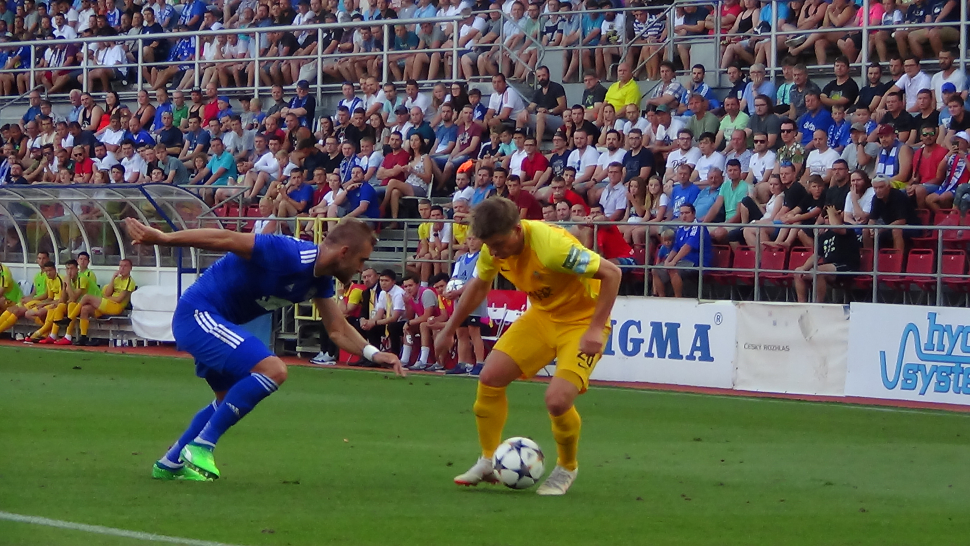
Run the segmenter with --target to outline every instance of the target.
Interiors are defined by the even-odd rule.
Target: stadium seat
[[[713,245],[712,262],[712,268],[725,269],[730,268],[732,251],[730,246],[722,245]],[[703,274],[703,282],[712,286],[710,293],[712,297],[715,296],[713,287],[717,285],[723,285],[730,274],[728,271],[705,271]]]
[[[932,225],[928,222],[923,225],[944,226],[955,226],[960,224],[960,217],[959,210],[955,209],[943,209],[936,212],[933,218]],[[930,231],[922,235],[911,239],[914,248],[923,248],[936,250],[938,247],[938,238],[940,235],[940,231]],[[944,235],[944,242],[946,242],[947,235]],[[958,232],[954,231],[952,232],[954,235]]]
[[[759,280],[764,288],[784,288],[783,280],[791,275],[784,272],[788,259],[787,249],[771,248],[763,248],[761,254],[761,269],[763,272],[759,273]]]
[[[869,248],[864,248],[860,250],[860,267],[859,272],[864,273],[844,282],[844,288],[852,290],[871,290],[872,284],[872,276],[867,274],[873,271],[874,255],[873,250]],[[843,281],[838,281],[836,285],[843,285]]]
[[[876,276],[879,288],[892,288],[885,283],[886,279],[897,277],[902,273],[904,255],[903,251],[895,249],[879,249],[878,256],[874,256],[875,263],[870,262],[870,268],[867,270],[877,272]],[[866,275],[857,277],[853,287],[865,290],[872,290],[873,276]],[[869,250],[871,256],[873,251]],[[861,257],[866,256],[862,253]]]
[[[967,268],[967,256],[965,251],[961,250],[944,250],[941,261],[941,272],[943,276],[943,284],[945,289],[957,293],[966,295],[970,293],[970,278],[966,278]]]
[[[913,249],[908,254],[904,274],[889,276],[881,279],[889,289],[903,291],[904,302],[908,292],[916,290],[924,292],[932,290],[936,284],[936,280],[930,277],[916,276],[922,274],[932,274],[935,269],[935,251],[931,249]]]

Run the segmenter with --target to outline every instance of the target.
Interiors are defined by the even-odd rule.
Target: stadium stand
[[[653,270],[684,269],[684,296],[818,301],[897,300],[961,304],[967,299],[967,248],[970,243],[970,117],[967,111],[968,5],[957,0],[925,0],[909,3],[727,0],[660,2],[585,1],[387,1],[194,0],[176,5],[163,0],[14,2],[0,16],[0,139],[0,220],[4,241],[0,257],[19,281],[29,278],[34,253],[48,251],[59,267],[83,250],[92,253],[92,267],[108,275],[121,259],[132,259],[140,284],[160,285],[186,283],[216,257],[130,248],[118,225],[131,215],[172,230],[209,224],[242,231],[321,239],[331,223],[349,215],[372,222],[381,235],[374,268],[414,274],[425,285],[467,251],[468,214],[493,195],[514,198],[524,218],[559,222],[625,270],[625,294],[655,294]],[[296,309],[282,324],[281,339],[309,347],[299,328],[314,312]],[[680,207],[693,204],[700,227],[679,223]],[[795,290],[799,274],[813,287],[807,292]]]

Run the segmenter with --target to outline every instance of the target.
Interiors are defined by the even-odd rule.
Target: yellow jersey
[[[42,270],[35,275],[33,281],[34,293],[33,295],[35,300],[41,300],[46,298],[45,293],[48,278]]]
[[[548,315],[548,320],[556,322],[577,322],[592,318],[601,282],[591,278],[600,268],[600,256],[583,246],[581,242],[565,230],[539,221],[521,220],[525,246],[521,253],[506,259],[493,258],[484,244],[476,267],[476,276],[489,283],[499,274],[507,278],[520,290],[527,292],[532,308]]]
[[[128,291],[128,295],[123,300],[118,302],[122,307],[126,307],[128,305],[130,298],[130,293],[134,291],[137,287],[134,280],[130,276],[127,278],[115,277],[112,286],[112,298],[122,292]]]
[[[10,302],[19,303],[23,296],[19,283],[14,279],[10,270],[7,266],[0,264],[0,296]]]
[[[101,291],[99,286],[97,283],[97,278],[93,271],[89,270],[79,271],[78,277],[86,279],[87,283],[85,294],[101,297]]]
[[[79,294],[78,300],[85,295],[91,294],[98,295],[93,293],[91,289],[92,285],[96,288],[97,284],[91,282],[91,277],[80,272],[79,275],[75,279],[71,280],[71,289]]]
[[[46,290],[46,298],[56,302],[60,300],[63,288],[63,281],[60,275],[56,275],[54,279],[46,278],[45,288]]]
[[[430,237],[433,222],[424,222],[419,225],[417,230],[418,234],[418,241],[428,241]]]
[[[457,222],[452,224],[453,236],[454,241],[460,244],[463,244],[467,238],[470,227],[468,224],[462,224]]]

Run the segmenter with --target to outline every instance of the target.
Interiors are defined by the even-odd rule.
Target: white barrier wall
[[[729,302],[700,303],[695,300],[625,297],[618,298],[613,315],[613,333],[592,379],[622,382],[641,382],[777,393],[858,397],[964,405],[970,405],[970,309],[859,303],[850,306],[809,304]]]
[[[695,300],[631,297],[622,297],[617,300],[612,316],[613,329],[611,338],[606,349],[591,378],[600,380],[646,382],[708,387],[733,388],[736,325],[734,304],[727,302],[700,303]]]
[[[852,303],[849,342],[849,362],[845,395],[900,400],[970,405],[970,310],[963,308],[952,308]]]
[[[836,396],[843,396],[846,374],[850,315],[848,306],[831,305],[739,302],[737,306],[737,345],[735,389],[765,392]]]

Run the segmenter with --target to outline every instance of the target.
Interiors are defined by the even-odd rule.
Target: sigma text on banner
[[[633,298],[622,297],[617,299],[612,316],[612,333],[601,360],[592,374],[592,379],[613,381],[642,382],[725,388],[733,388],[733,381],[736,327],[736,310],[731,302],[700,303],[689,299]]]
[[[850,312],[849,353],[845,395],[852,396],[970,405],[970,309],[853,303]]]

